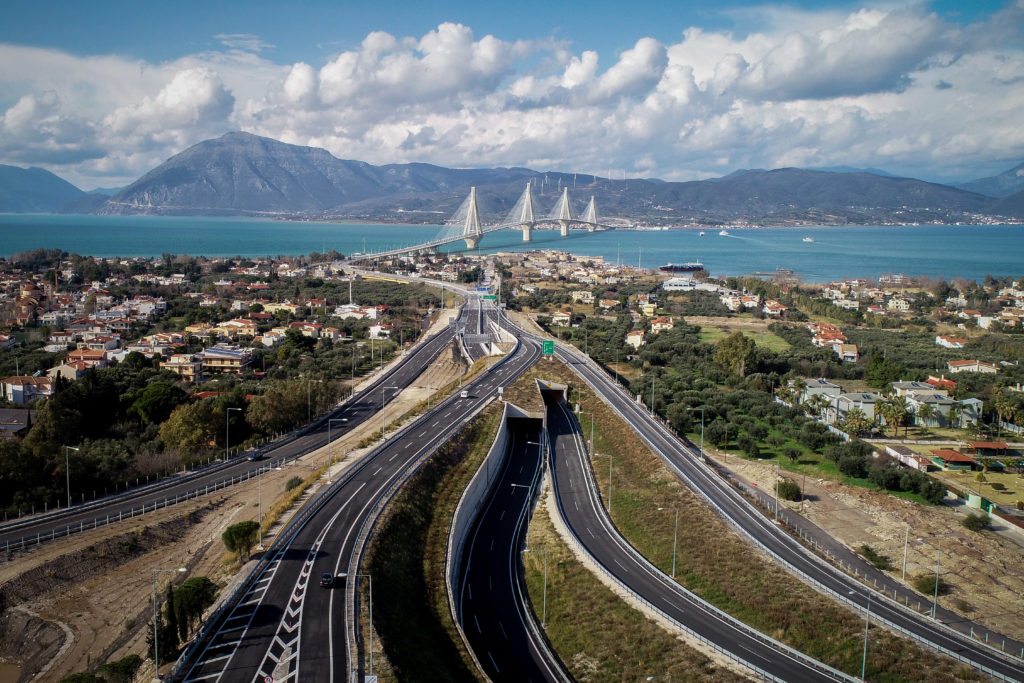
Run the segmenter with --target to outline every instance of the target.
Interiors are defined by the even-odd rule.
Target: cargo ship
[[[697,261],[680,264],[669,263],[660,267],[659,270],[665,272],[675,273],[680,272],[696,272],[704,269],[703,263]]]

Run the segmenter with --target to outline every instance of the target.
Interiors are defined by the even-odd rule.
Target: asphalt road
[[[788,648],[783,647],[754,630],[726,617],[684,589],[674,580],[656,568],[625,542],[608,517],[595,489],[584,442],[578,423],[565,403],[548,397],[548,426],[552,447],[552,480],[559,508],[568,528],[578,542],[609,574],[648,604],[674,621],[685,625],[700,638],[717,646],[734,658],[758,670],[785,681],[832,681],[846,678],[829,668]]]
[[[688,447],[626,394],[616,387],[604,372],[581,360],[577,355],[559,348],[559,354],[598,391],[688,486],[701,495],[744,535],[808,580],[862,611],[867,607],[869,587],[817,557],[755,507],[699,457],[699,453]],[[900,605],[879,593],[871,591],[871,618],[884,620],[893,627],[941,649],[952,656],[1005,680],[1024,680],[1024,661],[1004,654],[957,632],[943,624]]]
[[[419,462],[432,453],[496,395],[497,388],[506,385],[537,360],[540,347],[528,342],[517,349],[508,359],[466,386],[470,398],[450,397],[363,458],[326,492],[305,515],[281,534],[264,567],[244,588],[244,594],[211,622],[215,635],[204,644],[195,663],[181,662],[185,671],[178,680],[260,680],[269,675],[276,681],[348,681],[346,606],[343,586],[323,590],[317,583],[322,573],[340,574],[348,568],[360,530],[377,502]]]
[[[339,437],[362,422],[379,414],[382,405],[389,402],[415,379],[423,370],[453,340],[455,329],[448,327],[414,347],[403,359],[371,384],[329,414],[317,419],[310,428],[298,431],[295,437],[265,449],[263,462],[250,462],[243,456],[180,476],[167,478],[117,496],[112,496],[48,514],[10,521],[0,526],[0,547],[16,547],[24,543],[29,546],[40,541],[54,540],[94,526],[131,518],[152,510],[202,495],[242,479],[255,477],[259,468],[282,463],[323,447],[331,439]]]
[[[550,651],[527,603],[521,556],[531,508],[532,490],[539,477],[542,460],[540,446],[540,420],[512,419],[509,424],[509,441],[503,466],[495,481],[487,503],[468,536],[460,573],[462,582],[459,588],[461,609],[458,619],[478,660],[491,681],[541,682],[570,680],[560,663]],[[541,549],[532,549],[540,559]]]

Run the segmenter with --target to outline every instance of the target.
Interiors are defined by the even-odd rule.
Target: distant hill
[[[338,159],[322,149],[292,145],[245,133],[236,132],[202,142],[171,158],[116,194],[99,209],[99,213],[211,214],[322,214],[350,204],[385,196],[430,194],[519,177],[532,173],[525,169],[454,170],[425,164],[374,166],[364,162]]]
[[[999,200],[991,207],[991,211],[998,215],[1020,218],[1024,218],[1024,189]]]
[[[871,168],[862,168],[847,166],[832,166],[828,167],[809,167],[803,170],[830,172],[831,173],[869,173],[886,177],[900,177],[883,170]]]
[[[955,185],[959,188],[997,198],[1007,197],[1024,189],[1024,162],[1015,167],[995,176],[973,180],[966,183]]]
[[[0,212],[19,213],[44,213],[57,212],[66,204],[83,196],[83,191],[52,173],[40,168],[23,168],[0,164]]]

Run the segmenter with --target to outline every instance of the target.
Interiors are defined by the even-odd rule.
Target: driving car
[[[332,587],[334,583],[334,578],[333,574],[329,573],[323,573],[320,578],[320,582],[319,583],[321,587],[328,588]]]

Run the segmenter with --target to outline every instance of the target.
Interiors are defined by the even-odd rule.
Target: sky
[[[736,0],[705,2],[670,0],[487,3],[453,0],[443,3],[379,0],[375,2],[157,1],[6,0],[0,4],[0,164],[45,167],[84,189],[123,186],[192,144],[238,130],[324,149],[341,158],[383,163],[427,162],[452,167],[518,166],[606,176],[696,180],[750,168],[851,166],[946,183],[997,174],[1024,162],[1024,0],[911,0],[856,3],[822,0],[770,4]]]

